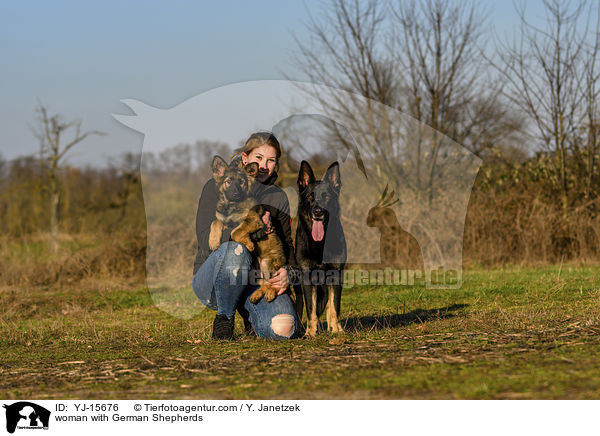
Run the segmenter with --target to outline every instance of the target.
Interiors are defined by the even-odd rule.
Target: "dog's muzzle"
[[[232,185],[225,193],[228,200],[233,201],[239,201],[243,200],[246,196],[246,194],[240,185]]]
[[[312,209],[311,218],[314,220],[323,220],[325,216],[325,210],[322,208],[318,206],[316,206]]]

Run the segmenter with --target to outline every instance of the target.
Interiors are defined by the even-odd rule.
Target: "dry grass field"
[[[458,290],[429,290],[419,287],[362,286],[344,290],[342,314],[346,333],[342,337],[323,333],[316,338],[276,342],[244,336],[238,316],[236,342],[222,342],[209,339],[214,313],[207,309],[191,320],[175,319],[154,306],[146,288],[108,281],[68,286],[11,288],[4,286],[0,291],[0,388],[5,398],[122,399],[132,398],[287,399],[583,399],[600,398],[600,377],[597,371],[600,360],[600,268],[573,264],[539,269],[519,268],[472,269],[465,273],[463,287]]]

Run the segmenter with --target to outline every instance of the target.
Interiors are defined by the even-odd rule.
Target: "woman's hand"
[[[271,285],[279,290],[277,296],[283,294],[289,285],[289,282],[287,270],[283,267],[276,271],[274,275],[268,281]]]
[[[268,234],[273,232],[274,229],[273,228],[270,217],[270,212],[268,211],[266,211],[262,217],[262,220],[264,224],[265,232],[266,233]]]

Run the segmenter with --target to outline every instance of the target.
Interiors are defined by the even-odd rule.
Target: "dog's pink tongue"
[[[312,229],[312,237],[314,241],[320,241],[322,240],[324,236],[324,232],[323,221],[319,221],[313,220]]]

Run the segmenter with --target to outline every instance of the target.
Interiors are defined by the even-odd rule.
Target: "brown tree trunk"
[[[51,243],[53,253],[58,253],[59,243],[58,239],[59,233],[59,210],[60,194],[58,190],[58,187],[55,182],[52,185],[50,195],[50,223]]]

